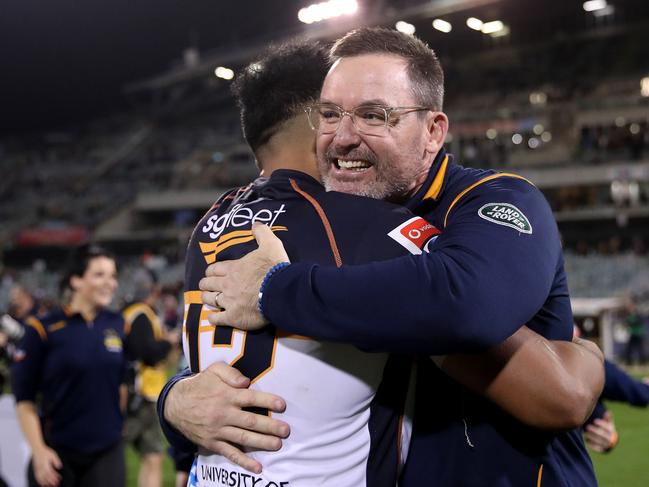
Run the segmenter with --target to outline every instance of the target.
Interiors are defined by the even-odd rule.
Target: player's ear
[[[449,123],[447,115],[443,112],[429,111],[426,114],[425,122],[426,132],[426,143],[425,145],[426,151],[432,154],[436,154],[442,148],[445,141],[448,130]]]

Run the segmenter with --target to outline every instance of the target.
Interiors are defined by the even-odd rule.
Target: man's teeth
[[[338,160],[338,164],[340,168],[345,169],[349,169],[360,170],[365,169],[371,167],[371,164],[365,161],[348,161]]]

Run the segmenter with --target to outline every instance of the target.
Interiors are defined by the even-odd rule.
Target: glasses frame
[[[429,107],[419,106],[412,106],[392,107],[380,105],[360,105],[355,107],[348,111],[337,105],[332,103],[316,103],[305,108],[304,110],[307,115],[308,122],[311,129],[323,134],[331,134],[337,132],[341,125],[343,119],[347,114],[352,121],[352,123],[360,133],[370,135],[381,136],[387,133],[389,123],[393,113],[398,112],[404,114],[421,111],[432,111],[433,109]],[[371,133],[363,130],[356,122],[356,116],[355,112],[361,108],[373,108],[383,110],[385,116],[382,128],[381,125],[375,125],[378,129],[383,131],[383,134]],[[324,126],[320,123],[318,128],[312,121],[312,116],[320,107],[330,107],[337,110],[340,115],[338,122],[333,130],[324,132],[320,129]]]

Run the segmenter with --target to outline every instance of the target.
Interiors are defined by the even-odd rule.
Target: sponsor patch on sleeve
[[[478,211],[479,217],[494,223],[512,228],[520,232],[528,234],[532,234],[532,226],[529,220],[522,211],[515,206],[509,203],[489,203],[482,206]]]
[[[418,255],[424,251],[428,252],[428,245],[437,238],[441,231],[421,217],[414,217],[400,225],[388,233],[389,236],[400,244],[413,254]]]

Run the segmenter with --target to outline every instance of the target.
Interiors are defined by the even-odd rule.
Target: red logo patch
[[[436,227],[421,218],[418,218],[400,229],[400,233],[414,243],[421,249],[430,238],[441,233]]]
[[[437,236],[441,234],[441,231],[421,217],[414,217],[407,221],[388,233],[388,235],[410,251],[413,254],[420,254],[424,251],[428,252],[427,244],[431,243]]]

